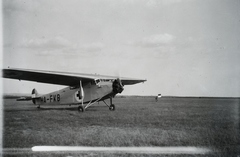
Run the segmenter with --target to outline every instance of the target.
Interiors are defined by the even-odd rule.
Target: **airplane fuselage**
[[[106,82],[99,82],[98,84],[88,83],[82,86],[83,87],[83,91],[81,91],[79,87],[67,87],[62,89],[58,91],[52,92],[48,94],[46,94],[39,96],[41,97],[40,99],[36,99],[35,104],[40,105],[48,104],[51,105],[55,105],[53,104],[60,105],[70,105],[79,104],[83,102],[84,103],[101,98],[112,93],[113,88],[112,87],[112,82],[110,81]]]

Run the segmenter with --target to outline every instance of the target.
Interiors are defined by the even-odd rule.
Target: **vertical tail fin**
[[[38,97],[38,93],[36,89],[34,88],[32,91],[32,98],[34,98]]]
[[[36,102],[35,98],[38,97],[39,94],[38,93],[36,89],[34,88],[32,91],[32,100],[35,105],[36,103]]]

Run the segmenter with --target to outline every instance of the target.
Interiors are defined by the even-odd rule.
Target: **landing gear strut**
[[[110,97],[110,107],[103,99],[103,101],[106,105],[107,106],[108,106],[110,111],[114,111],[115,110],[115,106],[116,105],[112,104],[112,97]]]

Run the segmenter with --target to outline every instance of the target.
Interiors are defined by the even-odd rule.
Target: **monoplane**
[[[112,98],[116,95],[124,90],[123,85],[131,85],[147,81],[146,80],[121,77],[106,76],[94,74],[72,73],[68,72],[50,71],[26,69],[7,68],[9,69],[3,69],[3,78],[16,79],[20,80],[33,81],[43,83],[53,84],[67,86],[63,89],[46,94],[40,95],[35,88],[32,90],[31,97],[22,97],[16,100],[21,101],[30,100],[40,108],[40,106],[45,104],[50,105],[78,105],[78,111],[83,112],[89,107],[97,102],[102,101],[109,107],[109,110],[114,111],[116,106],[112,102]],[[105,102],[106,99],[110,99],[110,105]]]

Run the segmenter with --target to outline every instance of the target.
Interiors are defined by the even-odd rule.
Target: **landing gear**
[[[84,110],[85,110],[83,106],[79,106],[78,109],[79,112],[84,112]]]
[[[110,111],[114,111],[115,109],[115,105],[113,104],[111,104],[109,108]]]
[[[103,103],[104,102],[106,106],[108,106],[110,111],[114,111],[115,110],[115,106],[116,105],[112,104],[112,97],[110,97],[110,107],[103,99]]]
[[[91,101],[85,106],[84,106],[82,101],[82,104],[79,104],[78,109],[79,112],[84,112],[87,108],[91,106],[97,102],[100,102],[98,101],[102,99],[102,97],[93,101]],[[103,100],[102,100],[106,105],[107,106],[108,106],[110,111],[114,111],[115,110],[115,106],[116,105],[112,104],[112,97],[110,97],[110,105],[109,105]]]

